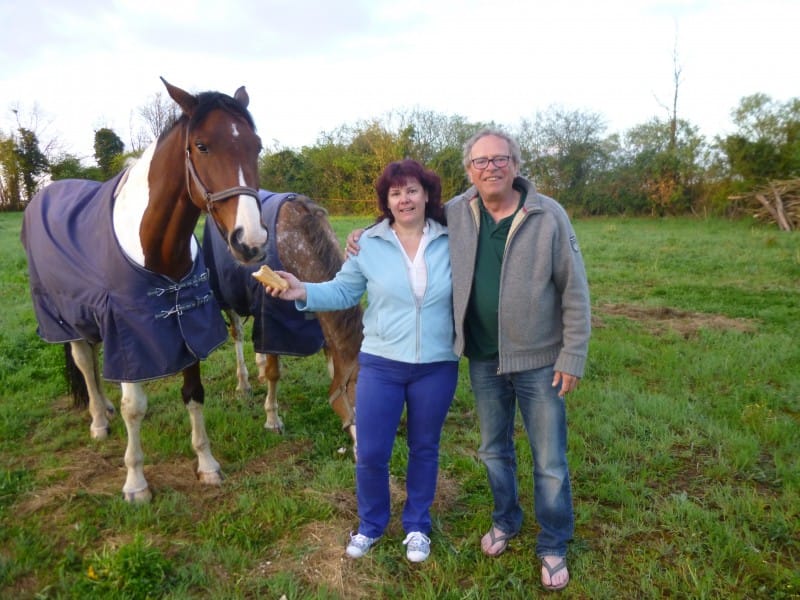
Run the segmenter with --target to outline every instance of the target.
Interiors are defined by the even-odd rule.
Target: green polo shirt
[[[474,276],[465,321],[465,348],[464,353],[469,359],[482,360],[492,360],[498,357],[498,315],[501,267],[507,238],[513,218],[526,199],[526,191],[522,190],[519,205],[514,213],[496,223],[479,197],[480,221]]]

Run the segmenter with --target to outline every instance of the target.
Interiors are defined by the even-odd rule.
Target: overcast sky
[[[64,151],[91,157],[96,128],[111,127],[130,148],[130,124],[156,93],[166,94],[159,76],[191,92],[215,90],[230,94],[244,84],[251,98],[250,108],[263,141],[269,147],[314,145],[320,133],[401,110],[420,109],[513,127],[552,106],[601,114],[608,126],[607,133],[619,132],[657,116],[666,118],[673,91],[673,52],[681,70],[678,113],[710,137],[732,130],[730,114],[742,97],[761,92],[780,102],[800,96],[800,34],[800,0],[495,0],[349,0],[0,0],[0,129],[8,135],[18,119],[25,127],[34,113],[41,144],[56,138]]]

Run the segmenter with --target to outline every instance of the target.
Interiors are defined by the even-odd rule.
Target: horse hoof
[[[252,387],[248,385],[246,386],[237,386],[236,390],[239,394],[243,396],[248,397],[252,395]]]
[[[152,498],[152,494],[149,489],[149,487],[146,487],[142,490],[131,492],[127,492],[123,489],[123,497],[126,502],[130,504],[142,504],[149,503]]]
[[[273,425],[266,423],[265,423],[264,427],[268,432],[280,434],[282,435],[284,432],[284,428],[282,424],[278,425]]]
[[[197,477],[200,482],[206,485],[220,485],[223,483],[224,477],[221,471],[215,471],[203,472],[197,471]]]

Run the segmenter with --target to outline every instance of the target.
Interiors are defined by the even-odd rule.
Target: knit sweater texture
[[[566,212],[558,202],[537,192],[533,183],[522,177],[515,177],[514,186],[527,191],[526,201],[513,220],[506,243],[500,279],[500,293],[498,315],[499,353],[498,373],[516,372],[553,365],[554,369],[582,378],[585,369],[591,328],[590,300],[586,272],[576,235]],[[465,318],[473,279],[480,221],[478,192],[474,186],[446,203],[452,273],[455,328],[454,353],[463,354]]]

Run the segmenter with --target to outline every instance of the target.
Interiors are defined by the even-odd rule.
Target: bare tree
[[[667,111],[670,130],[669,150],[673,150],[677,147],[678,139],[678,115],[677,111],[679,92],[681,81],[682,68],[679,61],[678,45],[677,26],[673,50],[673,92],[671,106],[665,104],[657,99],[660,105]]]
[[[180,115],[178,106],[168,97],[165,96],[159,91],[152,96],[149,102],[139,108],[139,114],[152,137],[151,139],[155,139],[175,122]]]

